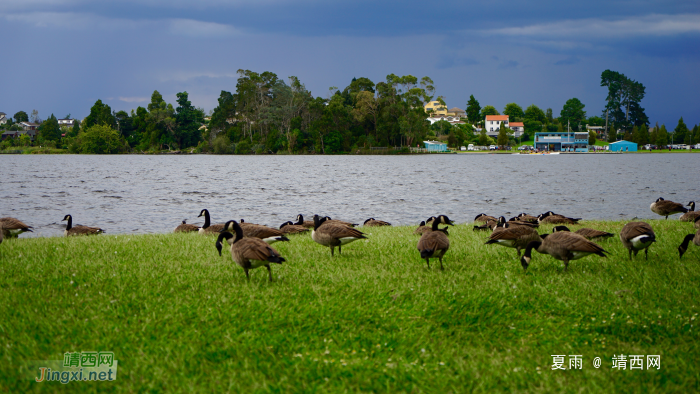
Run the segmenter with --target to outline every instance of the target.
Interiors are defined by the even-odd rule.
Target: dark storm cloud
[[[601,1],[577,2],[545,1],[525,2],[503,1],[480,2],[446,1],[436,4],[402,1],[306,1],[144,0],[99,1],[73,0],[5,0],[0,18],[0,36],[13,38],[9,49],[18,60],[4,64],[4,90],[14,93],[0,96],[0,110],[7,113],[38,108],[44,117],[53,112],[85,116],[96,99],[103,99],[116,109],[130,109],[146,103],[156,88],[172,103],[177,92],[187,90],[194,104],[212,110],[221,90],[234,91],[238,69],[276,72],[282,79],[295,74],[315,95],[325,96],[329,86],[345,87],[354,76],[365,76],[379,83],[388,74],[430,76],[450,106],[464,106],[470,94],[500,109],[508,102],[518,102],[524,107],[532,103],[558,110],[568,98],[579,97],[591,109],[588,114],[598,114],[606,93],[599,85],[600,72],[609,67],[644,83],[650,93],[642,103],[651,119],[670,123],[682,115],[690,123],[700,122],[696,93],[700,83],[695,71],[700,65],[700,4],[696,1]],[[673,103],[660,97],[673,97]]]

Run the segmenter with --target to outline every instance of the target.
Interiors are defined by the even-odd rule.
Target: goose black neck
[[[298,219],[296,223],[293,224],[299,225],[303,225],[303,216],[304,215],[300,214],[298,215]]]
[[[328,219],[325,217],[320,219],[318,215],[314,215],[314,230],[316,230]]]
[[[67,224],[66,230],[71,230],[72,228],[72,216],[68,215]]]
[[[229,232],[225,231],[220,233],[215,244],[220,256],[221,256],[222,247],[222,243],[223,239],[229,239],[233,237],[233,235]]]
[[[538,241],[533,241],[529,243],[528,244],[526,248],[523,256],[525,256],[529,258],[531,258],[531,253],[532,249],[539,249],[542,243]]]
[[[208,210],[204,209],[203,212],[205,217],[205,221],[203,226],[201,227],[205,229],[209,227],[210,225],[210,216]]]
[[[695,203],[693,200],[691,203],[690,201],[689,208],[690,206],[690,211],[695,211]]]
[[[437,231],[440,223],[440,221],[436,219],[432,221],[432,225],[431,227],[432,231]]]

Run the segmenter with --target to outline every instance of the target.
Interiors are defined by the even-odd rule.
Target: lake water
[[[302,156],[126,155],[104,156],[80,155],[0,155],[2,174],[0,181],[0,216],[15,217],[36,228],[35,233],[22,236],[61,236],[65,225],[60,219],[71,213],[76,224],[103,227],[109,234],[170,232],[184,219],[193,224],[204,223],[196,217],[203,208],[209,209],[214,223],[243,218],[247,221],[276,227],[300,213],[309,219],[316,213],[359,223],[372,216],[395,224],[414,225],[432,215],[445,214],[458,222],[471,222],[478,213],[511,216],[524,212],[535,215],[550,210],[569,216],[590,219],[658,218],[648,207],[658,196],[686,204],[692,200],[700,202],[697,173],[700,166],[700,154],[655,154],[513,155],[461,154],[453,155],[370,156]]]

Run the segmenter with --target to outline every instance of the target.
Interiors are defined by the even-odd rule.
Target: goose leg
[[[565,269],[564,271],[566,272],[568,270],[568,266],[569,262],[568,259],[564,259]]]
[[[426,262],[428,267],[428,269],[430,269],[429,260],[429,258],[426,258]]]
[[[632,250],[630,249],[628,249],[629,255],[629,260],[632,260]]]
[[[648,260],[648,248],[645,248],[645,259]]]
[[[271,268],[269,264],[267,266],[266,264],[267,271],[268,269],[269,277],[269,281],[271,282],[273,281],[272,277]]]
[[[342,248],[341,250],[342,246],[343,245],[338,245],[339,250],[339,254],[343,253],[342,252]]]
[[[244,268],[244,269],[246,276],[247,279],[250,280],[249,274],[249,270],[246,268]]]
[[[444,269],[442,262],[442,257],[439,257],[440,267],[441,270],[445,270]]]

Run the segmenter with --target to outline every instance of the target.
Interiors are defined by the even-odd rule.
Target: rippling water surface
[[[243,218],[247,221],[277,226],[301,213],[310,218],[315,213],[360,223],[371,216],[397,224],[415,224],[429,216],[442,213],[459,222],[471,221],[480,212],[495,215],[537,214],[550,210],[570,216],[590,219],[657,218],[648,207],[658,196],[686,204],[691,200],[700,200],[697,171],[700,166],[700,154],[612,155],[508,155],[462,154],[457,155],[371,156],[229,156],[195,155],[176,156],[0,155],[2,174],[0,181],[0,216],[16,217],[37,228],[34,236],[60,236],[64,228],[61,221],[65,214],[73,214],[74,223],[102,227],[109,233],[169,233],[184,219],[199,225],[204,220],[196,218],[202,208],[210,209],[213,223]]]

